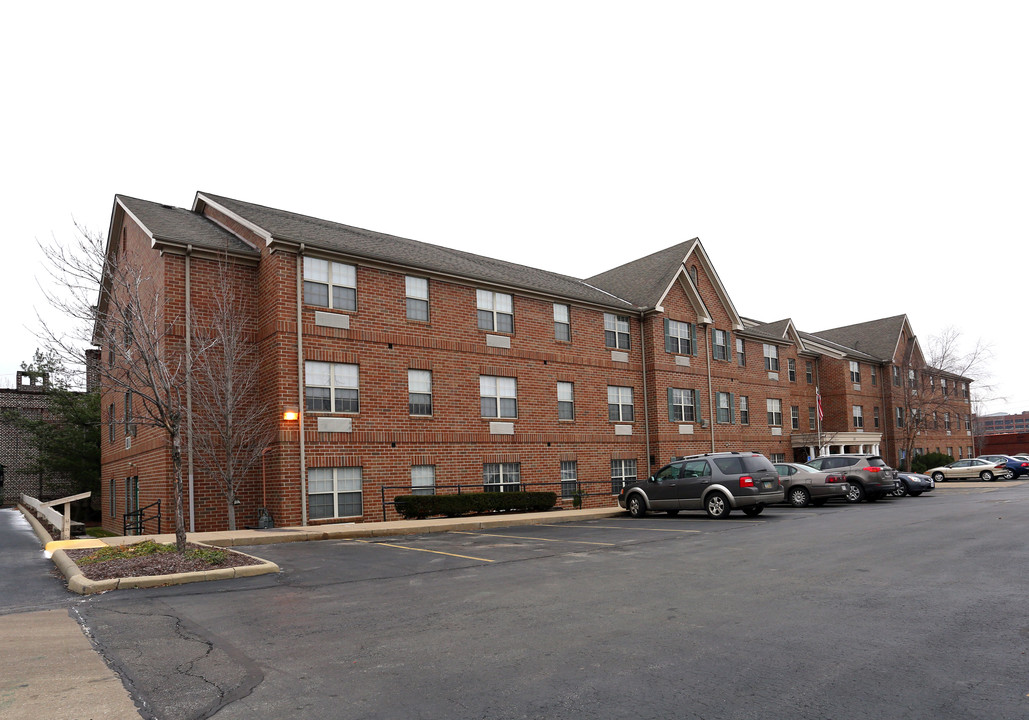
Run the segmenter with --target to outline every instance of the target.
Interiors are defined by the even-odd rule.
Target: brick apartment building
[[[390,503],[398,493],[521,488],[554,490],[567,505],[576,482],[582,485],[588,505],[610,505],[622,481],[650,474],[673,456],[717,450],[757,450],[775,459],[793,460],[841,450],[879,452],[894,465],[902,459],[912,418],[918,430],[915,453],[953,446],[955,458],[971,452],[968,379],[927,370],[906,315],[813,333],[799,331],[789,319],[766,323],[739,315],[699,239],[692,239],[588,279],[581,279],[200,192],[188,210],[122,196],[114,200],[108,253],[146,266],[162,299],[164,321],[183,337],[188,295],[194,310],[227,282],[246,298],[247,316],[261,359],[262,385],[277,404],[268,417],[278,430],[265,455],[264,471],[249,479],[239,499],[242,524],[255,524],[259,507],[266,506],[279,526],[346,520],[378,520],[396,517]],[[155,429],[135,426],[124,395],[107,390],[102,402],[110,422],[103,444],[104,525],[120,532],[123,512],[172,496],[168,439]],[[225,527],[225,501],[191,460],[186,526],[199,531]],[[919,414],[910,399],[944,394],[947,408],[934,423]],[[182,344],[168,343],[167,353],[182,353]]]

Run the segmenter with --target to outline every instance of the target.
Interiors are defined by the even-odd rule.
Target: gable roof
[[[305,245],[305,249],[320,250],[353,258],[380,262],[493,285],[537,292],[545,295],[621,309],[638,309],[628,300],[573,277],[462,251],[237,200],[200,191],[194,203],[194,212],[199,212],[205,203],[242,222],[271,244]]]
[[[643,308],[652,308],[658,306],[662,298],[675,278],[681,271],[684,260],[699,240],[694,238],[588,278],[587,282],[628,300],[637,306]]]
[[[112,223],[119,207],[135,219],[154,244],[168,243],[242,255],[259,256],[259,251],[204,216],[187,210],[122,195],[115,195],[115,211],[112,215]]]
[[[912,337],[915,335],[910,329],[906,315],[899,315],[891,317],[815,332],[813,335],[859,351],[886,362],[893,361],[902,332],[906,324]]]

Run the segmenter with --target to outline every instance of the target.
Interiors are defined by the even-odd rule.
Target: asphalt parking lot
[[[279,564],[283,573],[224,582],[115,593],[86,599],[76,608],[104,654],[144,704],[143,717],[233,720],[245,718],[670,718],[830,718],[1023,719],[1029,715],[1029,625],[1025,612],[1029,492],[1021,485],[967,493],[954,491],[853,506],[769,509],[761,517],[713,521],[700,514],[613,518],[482,531],[256,546],[248,549]]]

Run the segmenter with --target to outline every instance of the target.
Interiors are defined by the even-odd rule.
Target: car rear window
[[[769,459],[762,455],[755,455],[741,458],[745,471],[751,473],[767,471],[776,471]]]
[[[868,465],[874,467],[885,467],[887,466],[881,457],[877,456],[872,456],[867,459]]]
[[[730,475],[736,475],[745,473],[742,458],[734,457],[726,457],[724,458],[715,458],[713,461],[718,468],[723,474]]]

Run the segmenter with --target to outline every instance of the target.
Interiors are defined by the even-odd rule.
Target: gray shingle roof
[[[156,239],[218,251],[224,251],[258,257],[260,252],[205,217],[186,209],[173,207],[122,195],[116,195],[117,199],[135,216]]]
[[[629,301],[641,308],[653,308],[660,302],[664,292],[681,268],[682,263],[698,239],[694,238],[586,279],[591,284]]]
[[[905,314],[817,332],[815,335],[868,354],[883,361],[891,361],[906,318]]]
[[[770,323],[765,323],[755,326],[746,328],[744,332],[764,337],[782,341],[787,328],[790,322],[789,318]]]
[[[266,231],[275,239],[293,242],[350,256],[415,268],[437,273],[538,292],[542,294],[624,309],[633,309],[631,302],[597,288],[577,278],[453,249],[368,230],[207,193],[201,191],[200,196],[207,198]]]

